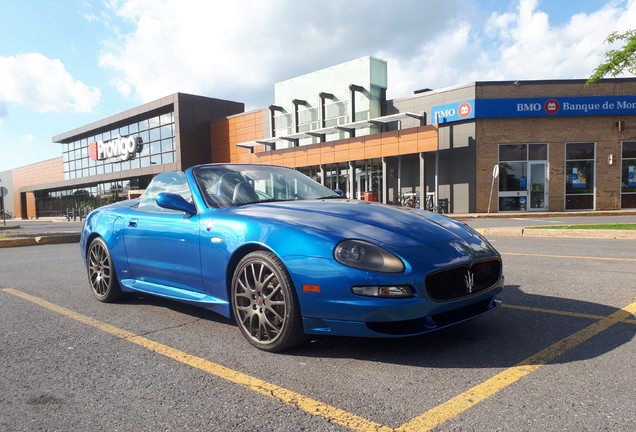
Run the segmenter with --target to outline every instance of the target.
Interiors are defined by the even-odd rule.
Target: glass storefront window
[[[523,191],[527,189],[527,162],[500,162],[499,185],[500,192]]]
[[[566,143],[565,185],[566,191],[566,195],[565,210],[573,210],[594,209],[594,166],[595,143]]]
[[[150,136],[148,131],[146,130],[142,131],[141,131],[137,134],[142,140],[144,147],[150,142]]]
[[[636,208],[636,142],[623,142],[622,147],[622,161],[621,204],[621,208]]]
[[[588,194],[593,192],[593,161],[566,161],[566,194]]]
[[[377,158],[359,162],[361,174],[358,178],[360,199],[383,202],[382,177],[382,159]],[[419,184],[413,186],[419,195]],[[419,170],[418,168],[417,175],[411,177],[419,177]]]
[[[160,125],[160,120],[158,116],[157,117],[153,117],[149,119],[149,128],[154,128]]]
[[[147,141],[151,143],[157,141],[158,141],[161,139],[160,128],[154,128],[149,131],[149,141]]]
[[[331,190],[340,189],[346,196],[350,197],[349,194],[350,193],[348,185],[349,173],[349,167],[347,163],[329,164],[325,165],[325,186],[331,189]]]
[[[320,166],[307,166],[309,167],[305,167],[297,168],[297,170],[305,175],[310,178],[319,183],[321,183],[321,179]]]
[[[164,164],[171,163],[175,162],[175,156],[174,152],[170,152],[168,153],[163,153],[162,156],[162,163]]]
[[[160,116],[160,124],[163,125],[173,123],[173,119],[172,112],[170,112]]]
[[[527,160],[527,148],[525,144],[508,144],[499,146],[499,161],[523,161]]]
[[[175,150],[174,143],[174,138],[170,138],[168,139],[163,139],[161,142],[161,150],[163,153],[168,152]]]
[[[92,209],[115,202],[128,199],[129,195],[128,192],[132,189],[145,189],[153,177],[152,175],[114,182],[108,182],[95,184],[83,188],[52,191],[39,191],[35,193],[36,213],[36,217],[65,217],[73,211],[81,210],[83,214],[86,214]]]
[[[588,159],[594,160],[594,143],[566,143],[566,160],[570,160],[577,159],[575,160]]]
[[[168,138],[173,136],[174,134],[173,135],[172,125],[165,125],[160,128],[160,134],[161,138]]]
[[[140,165],[139,158],[135,158],[130,161],[130,169],[135,169],[140,167]]]
[[[528,160],[548,160],[548,148],[547,144],[529,144],[529,149]]]
[[[150,165],[150,156],[154,161],[176,161],[176,155],[166,157],[166,153],[176,153],[175,144],[173,114],[169,112],[155,117],[104,131],[92,136],[85,137],[73,142],[64,144],[63,154],[64,158],[64,173],[65,179],[74,179],[101,174],[105,174],[137,168]],[[136,158],[147,157],[146,161],[142,163],[136,159],[122,162],[116,159],[94,161],[89,158],[89,147],[91,143],[101,140],[108,140],[123,136],[134,135],[141,138],[143,143],[142,151]]]
[[[527,162],[500,162],[499,179],[499,211],[523,211],[527,210]]]

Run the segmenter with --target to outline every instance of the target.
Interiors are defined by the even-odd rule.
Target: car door
[[[179,193],[188,200],[189,190],[184,174],[171,172],[158,175],[142,196],[137,210],[130,213],[124,221],[124,236],[129,266],[135,279],[170,287],[202,292],[201,265],[199,231],[199,216],[186,214],[178,211],[161,208],[156,204],[156,195],[161,192]]]

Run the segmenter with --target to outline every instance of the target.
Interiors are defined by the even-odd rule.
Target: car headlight
[[[339,243],[334,250],[334,257],[337,262],[347,266],[359,269],[385,273],[399,273],[403,272],[405,268],[402,260],[392,253],[378,246],[371,243],[359,240],[346,240]]]

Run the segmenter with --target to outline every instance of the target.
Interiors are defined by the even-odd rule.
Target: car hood
[[[310,231],[318,231],[324,234],[345,238],[354,238],[367,239],[387,246],[412,247],[473,237],[476,233],[464,224],[439,214],[409,208],[386,205],[372,202],[343,199],[336,200],[305,200],[254,204],[233,208],[235,214],[269,220],[275,223],[283,223]]]

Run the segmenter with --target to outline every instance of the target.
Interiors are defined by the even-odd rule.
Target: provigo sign
[[[143,144],[141,137],[125,136],[127,137],[120,137],[107,141],[100,141],[89,143],[89,155],[91,160],[104,160],[117,157],[122,161],[133,159],[142,150]]]

